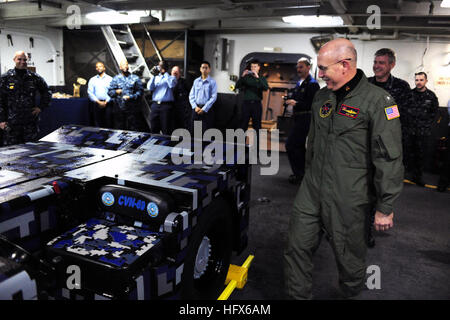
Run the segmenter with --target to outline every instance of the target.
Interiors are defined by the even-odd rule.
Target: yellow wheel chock
[[[249,256],[246,260],[242,266],[238,266],[230,264],[228,272],[225,283],[227,286],[217,300],[227,300],[235,288],[242,289],[245,285],[247,281],[248,271],[251,263],[254,258],[253,254]]]
[[[437,189],[437,186],[426,184],[425,183],[424,187],[432,189]],[[416,183],[408,179],[404,179],[403,182],[406,183],[410,184],[415,185]],[[450,190],[450,188],[447,188],[447,190]]]

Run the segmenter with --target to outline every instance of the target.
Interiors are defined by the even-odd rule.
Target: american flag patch
[[[395,105],[385,108],[385,111],[387,119],[390,120],[400,117],[400,116],[397,105]]]

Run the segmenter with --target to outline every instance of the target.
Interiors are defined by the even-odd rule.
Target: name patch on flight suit
[[[395,105],[385,108],[385,112],[387,119],[387,120],[391,120],[400,117],[399,111],[397,105]]]
[[[319,111],[319,115],[323,118],[327,117],[331,114],[332,110],[332,108],[331,101],[327,101],[323,106],[322,105]]]
[[[349,106],[342,104],[339,109],[338,114],[349,117],[354,119],[357,118],[358,115],[360,110],[359,108]]]

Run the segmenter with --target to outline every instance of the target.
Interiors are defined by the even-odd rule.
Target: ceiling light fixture
[[[137,20],[138,22],[141,17],[145,17],[149,15],[148,11],[141,10],[125,11],[117,12],[119,11],[110,10],[112,11],[107,11],[91,12],[86,14],[86,18],[90,20],[94,20],[98,22],[105,22],[110,21],[121,20],[119,21],[126,20],[132,22],[132,20]]]
[[[318,4],[314,4],[316,5],[302,5],[290,6],[284,8],[286,9],[301,9],[314,8],[318,8],[321,6]]]
[[[450,8],[450,0],[444,0],[442,1],[440,6],[444,8]]]
[[[316,16],[296,15],[291,16],[286,16],[281,19],[286,23],[301,27],[327,27],[340,26],[344,25],[343,19],[338,16],[328,16],[324,15]]]

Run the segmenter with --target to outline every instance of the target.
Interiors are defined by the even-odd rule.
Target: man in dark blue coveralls
[[[304,176],[305,164],[305,144],[310,125],[311,117],[311,106],[314,95],[320,88],[317,82],[309,73],[311,66],[310,60],[306,58],[300,58],[297,63],[297,72],[300,79],[295,87],[291,98],[286,101],[287,105],[293,106],[293,124],[286,143],[286,150],[293,173],[289,178],[289,182],[293,184],[299,184]]]
[[[39,115],[44,108],[48,107],[51,99],[51,94],[45,80],[37,74],[28,70],[27,65],[28,55],[23,51],[17,51],[14,56],[15,68],[9,70],[1,76],[0,85],[0,129],[4,130],[4,145],[11,145],[34,141],[38,138],[38,127]],[[40,94],[39,105],[36,104],[36,93]]]

